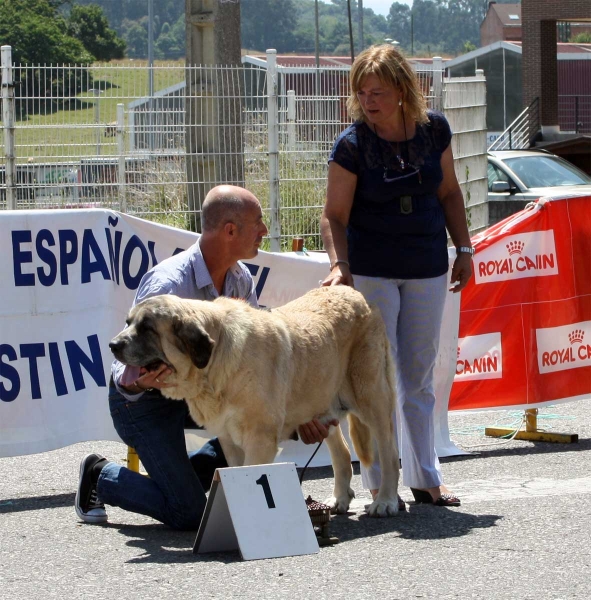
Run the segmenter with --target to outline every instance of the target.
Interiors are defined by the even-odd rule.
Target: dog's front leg
[[[233,442],[229,436],[219,436],[218,439],[229,467],[243,466],[245,463],[245,455],[243,450]]]
[[[339,425],[331,429],[327,439],[327,443],[331,456],[334,474],[334,487],[333,496],[324,502],[331,507],[331,513],[344,514],[348,511],[351,501],[355,496],[354,492],[350,486],[352,475],[351,457],[349,449],[346,443]]]
[[[268,464],[273,463],[278,450],[277,435],[270,435],[269,429],[259,429],[250,432],[243,437],[244,461],[244,465],[249,465]]]

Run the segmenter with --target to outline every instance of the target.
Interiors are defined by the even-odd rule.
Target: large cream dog
[[[397,494],[399,463],[392,422],[395,400],[394,368],[383,321],[377,308],[371,308],[360,293],[346,286],[316,288],[300,298],[272,311],[254,309],[243,301],[221,297],[212,302],[182,299],[171,295],[156,296],[142,302],[130,310],[127,327],[109,344],[117,359],[129,365],[144,366],[163,361],[174,369],[162,391],[168,398],[186,401],[193,419],[219,438],[229,465],[234,466],[273,463],[280,441],[292,437],[298,426],[317,417],[323,420],[348,416],[351,438],[360,461],[367,465],[373,461],[373,450],[377,447],[382,473],[382,483],[378,495],[367,511],[372,516],[388,516],[398,512]],[[350,486],[352,474],[350,454],[339,428],[332,428],[327,440],[335,474],[334,497],[328,501],[333,512],[346,513],[354,494]]]

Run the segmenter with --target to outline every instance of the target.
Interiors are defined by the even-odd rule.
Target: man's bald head
[[[220,185],[211,189],[207,195],[202,206],[202,214],[201,219],[203,232],[211,232],[216,231],[227,223],[232,222],[240,228],[242,219],[247,211],[255,206],[260,206],[257,198],[250,192],[244,188],[238,186],[226,185]]]

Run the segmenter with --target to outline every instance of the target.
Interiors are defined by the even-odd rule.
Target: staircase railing
[[[488,150],[526,149],[531,147],[532,143],[540,130],[539,99],[535,98],[518,116],[509,126],[488,148]]]

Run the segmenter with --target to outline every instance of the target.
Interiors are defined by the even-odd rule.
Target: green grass
[[[98,98],[91,92],[83,92],[76,97],[78,109],[60,110],[50,114],[34,114],[16,123],[15,135],[17,164],[77,163],[83,158],[118,156],[117,137],[104,135],[117,119],[117,104],[122,103],[125,108],[127,126],[128,103],[149,95],[149,81],[146,61],[124,60],[88,67],[93,79],[92,86],[102,91]],[[326,179],[326,151],[312,151],[298,154],[295,158],[284,152],[280,152],[279,178],[280,183],[281,250],[291,250],[293,237],[303,237],[306,249],[322,249],[322,244],[318,233],[321,208],[324,202]],[[132,183],[126,186],[127,211],[152,221],[190,230],[192,220],[188,208],[184,157],[178,157],[178,164],[170,166],[176,159],[167,159],[163,165],[158,161],[148,161],[142,169],[138,186]],[[266,150],[266,129],[263,122],[249,134],[245,133],[245,142],[257,151],[247,156],[244,174],[246,187],[258,197],[267,215],[269,207],[269,171]],[[154,77],[154,91],[162,90],[185,80],[184,60],[173,63],[155,62]],[[104,185],[91,200],[117,209],[119,199],[116,185]],[[68,197],[55,200],[68,204]],[[268,249],[269,244],[267,240],[263,248]]]
[[[51,114],[34,114],[21,121],[16,122],[15,142],[18,162],[26,162],[31,159],[41,162],[52,162],[78,159],[82,156],[95,156],[99,147],[101,156],[117,155],[117,143],[115,137],[105,137],[106,126],[117,121],[117,104],[123,103],[127,113],[127,105],[134,100],[148,96],[149,90],[149,79],[146,61],[134,61],[126,60],[92,66],[88,69],[92,76],[94,89],[101,89],[100,97],[96,97],[93,92],[83,92],[76,97],[84,107],[78,110],[60,110]],[[154,61],[154,91],[161,90],[185,80],[184,61],[180,60],[173,63]],[[98,126],[96,111],[98,102]]]

